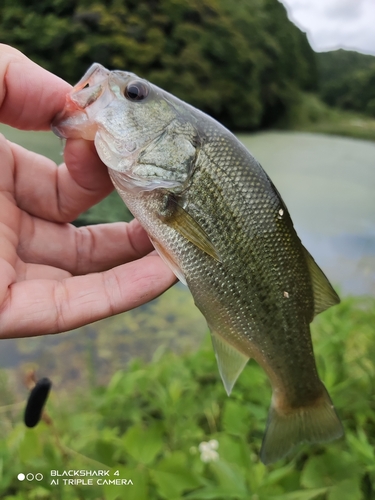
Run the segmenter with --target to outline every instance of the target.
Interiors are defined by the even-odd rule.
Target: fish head
[[[67,96],[64,109],[57,115],[52,124],[52,130],[61,138],[82,138],[94,141],[99,156],[109,169],[112,180],[116,179],[129,187],[136,187],[148,190],[163,187],[181,189],[191,174],[193,160],[195,155],[197,131],[186,109],[186,104],[156,86],[132,73],[123,71],[110,71],[95,62]]]

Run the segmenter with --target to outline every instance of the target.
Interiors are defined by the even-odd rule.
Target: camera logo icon
[[[28,481],[33,481],[34,479],[37,481],[41,481],[43,478],[43,474],[39,473],[34,474],[32,473],[23,474],[25,473],[19,473],[17,476],[18,480],[20,481],[24,481],[25,479]]]

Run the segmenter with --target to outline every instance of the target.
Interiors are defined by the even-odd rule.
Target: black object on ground
[[[40,420],[42,413],[43,408],[47,399],[52,383],[49,379],[45,377],[39,380],[31,391],[29,396],[25,410],[24,417],[24,421],[26,426],[30,428],[35,427]]]

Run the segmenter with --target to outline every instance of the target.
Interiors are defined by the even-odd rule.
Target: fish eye
[[[144,99],[148,96],[149,90],[146,84],[140,81],[133,81],[135,82],[131,82],[125,87],[124,94],[127,99],[131,101],[136,102],[140,101]]]

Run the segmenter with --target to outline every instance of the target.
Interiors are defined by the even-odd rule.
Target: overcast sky
[[[279,0],[284,4],[288,11],[289,18],[307,34],[311,45],[316,51],[320,51],[344,48],[375,55],[375,0]]]

